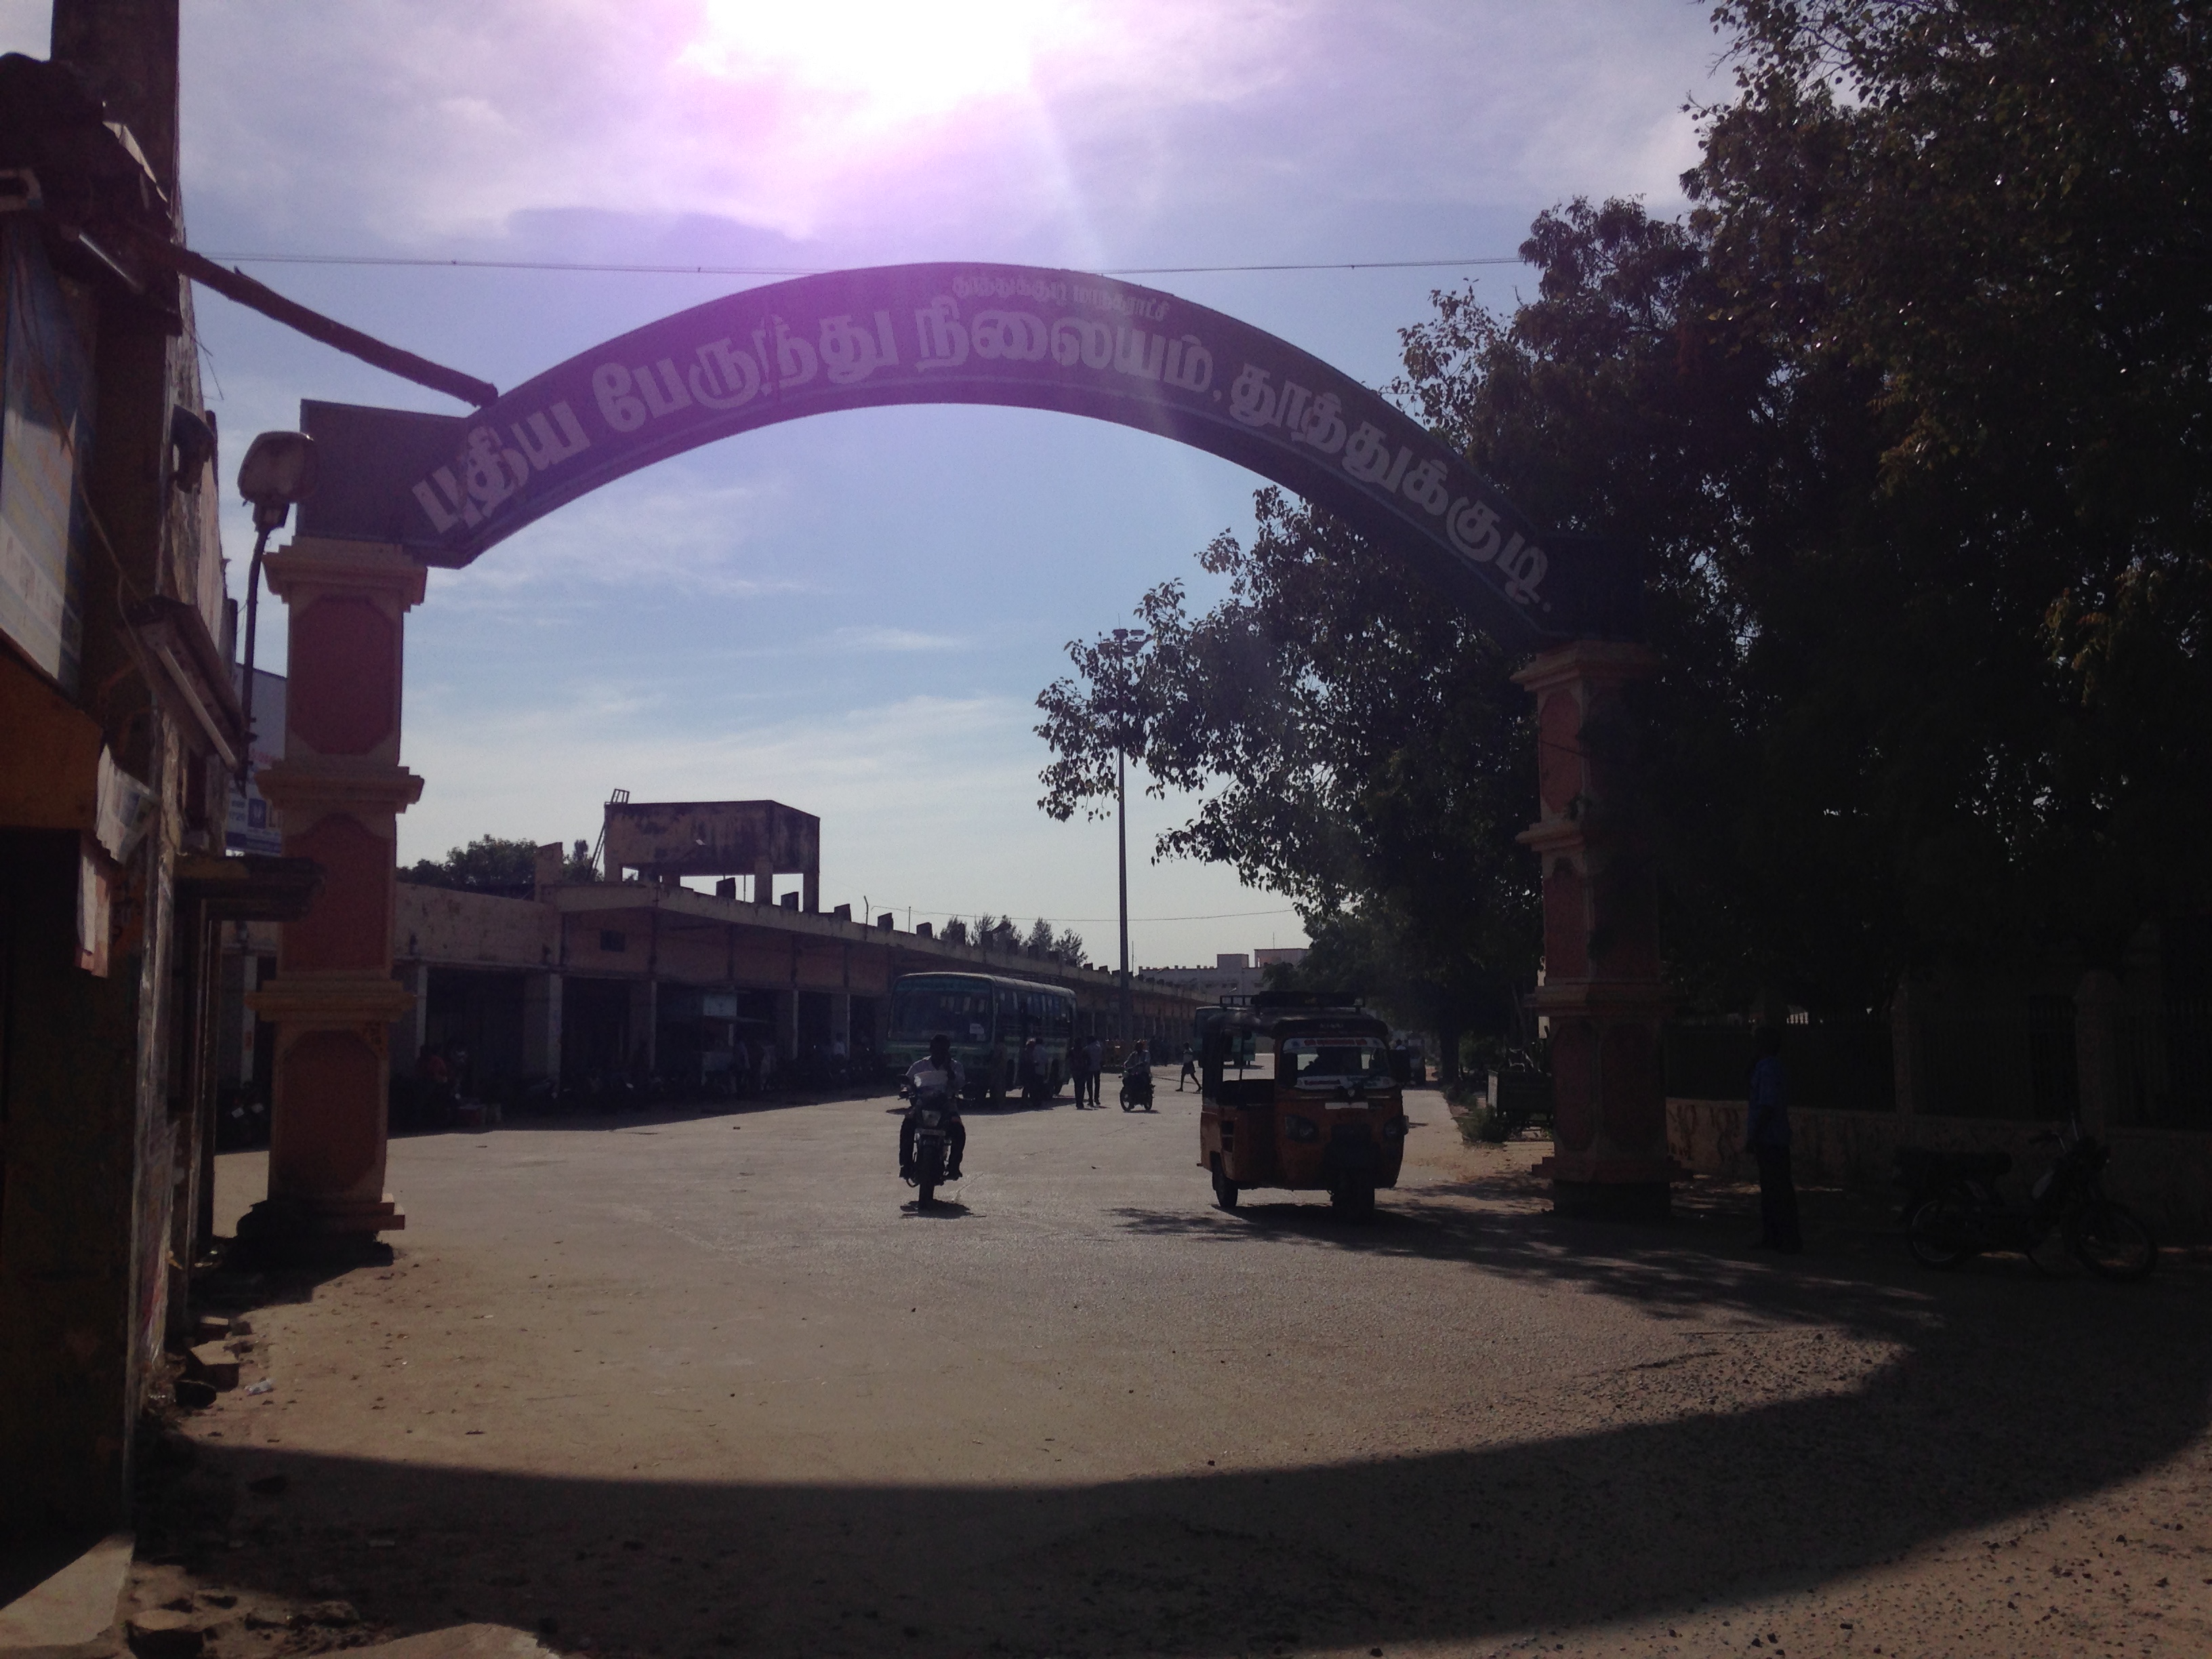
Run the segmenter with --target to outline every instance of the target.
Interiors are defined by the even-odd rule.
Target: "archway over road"
[[[404,1224],[384,1190],[386,1027],[409,1000],[390,977],[397,817],[422,787],[398,763],[404,612],[424,597],[427,567],[459,568],[559,506],[652,463],[730,435],[806,416],[902,403],[991,404],[1081,414],[1150,431],[1237,462],[1340,514],[1502,640],[1537,654],[1521,677],[1538,699],[1540,820],[1524,837],[1542,860],[1548,973],[1540,1000],[1552,1022],[1559,1127],[1553,1169],[1563,1204],[1663,1211],[1668,1178],[1656,1035],[1661,1001],[1649,874],[1634,848],[1606,841],[1605,786],[1582,735],[1624,684],[1643,674],[1633,570],[1608,547],[1538,527],[1437,438],[1377,394],[1285,341],[1178,296],[1078,271],[942,263],[830,273],[756,289],[683,311],[574,356],[465,417],[307,402],[301,422],[320,448],[321,486],[302,507],[297,537],[268,561],[272,588],[289,603],[290,678],[284,761],[260,775],[263,791],[284,813],[286,853],[321,862],[327,884],[314,913],[284,929],[277,978],[254,1000],[277,1027],[270,1216],[329,1232],[376,1232]]]

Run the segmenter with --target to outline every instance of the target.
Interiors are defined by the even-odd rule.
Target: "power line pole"
[[[1126,811],[1126,752],[1117,745],[1117,823],[1119,870],[1120,978],[1121,981],[1120,1037],[1126,1042],[1133,1023],[1133,1002],[1130,960]]]
[[[1116,690],[1117,829],[1119,887],[1120,959],[1120,1040],[1128,1042],[1133,1025],[1129,939],[1127,842],[1126,759],[1133,700],[1130,668],[1133,659],[1148,638],[1143,631],[1127,629],[1115,629],[1113,646],[1109,648],[1119,665]]]

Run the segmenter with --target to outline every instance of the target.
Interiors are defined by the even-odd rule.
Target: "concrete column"
[[[831,994],[831,1036],[833,1042],[842,1039],[848,1055],[852,1052],[851,1029],[852,999],[849,992],[841,991]]]
[[[2123,1092],[2121,1013],[2123,1000],[2118,981],[2109,970],[2096,969],[2085,974],[2075,994],[2075,1023],[2081,1121],[2085,1133],[2103,1136],[2112,1125],[2128,1123],[2132,1116]]]
[[[776,1033],[781,1059],[787,1062],[796,1057],[799,1050],[799,1021],[798,993],[794,990],[776,993]]]
[[[623,1058],[627,1067],[642,1046],[644,1064],[648,1075],[657,1066],[657,979],[650,977],[630,983],[629,1050]]]
[[[238,1080],[241,1088],[258,1082],[255,1074],[258,1028],[260,1018],[251,1005],[250,998],[261,984],[259,974],[260,957],[250,942],[242,951],[240,969],[241,986],[240,1044],[240,1051]]]
[[[1627,685],[1654,672],[1656,661],[1640,646],[1579,641],[1547,653],[1515,677],[1537,701],[1540,820],[1518,838],[1540,858],[1546,932],[1544,981],[1530,1004],[1549,1023],[1555,1120],[1553,1155],[1538,1168],[1551,1177],[1559,1212],[1630,1218],[1662,1218],[1668,1213],[1674,1164],[1668,1152],[1661,1066],[1661,1024],[1668,1002],[1659,976],[1655,880],[1632,801],[1604,742]]]
[[[413,962],[400,964],[395,971],[394,979],[413,1000],[412,1007],[395,1023],[391,1040],[392,1044],[392,1066],[403,1072],[411,1073],[427,1042],[427,1011],[429,971],[428,963]]]
[[[288,605],[289,679],[283,761],[258,775],[261,792],[283,813],[285,854],[313,860],[325,870],[325,887],[305,918],[281,927],[277,977],[251,997],[252,1006],[276,1026],[268,1203],[245,1228],[272,1238],[295,1233],[363,1237],[404,1226],[404,1218],[385,1189],[389,1026],[412,1009],[415,998],[391,976],[397,815],[420,797],[422,781],[398,765],[404,612],[424,597],[426,570],[392,546],[301,537],[267,559],[270,588]]]
[[[1896,1110],[1901,1116],[1915,1115],[1920,1100],[1917,1017],[1921,994],[1914,990],[1909,978],[1900,978],[1892,1000],[1889,1014],[1893,1046],[1893,1063]]]
[[[550,972],[532,974],[526,976],[523,1015],[523,1070],[526,1075],[557,1077],[562,1068],[563,975]]]

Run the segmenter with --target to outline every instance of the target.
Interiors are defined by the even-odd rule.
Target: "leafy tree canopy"
[[[508,840],[486,835],[463,847],[452,848],[442,860],[422,860],[401,874],[401,879],[417,884],[513,896],[530,896],[533,890],[536,844],[527,840]]]
[[[2140,922],[2212,902],[2200,848],[2212,836],[2212,694],[2204,648],[2212,582],[2212,260],[2208,260],[2208,26],[2202,4],[1970,0],[1742,0],[1716,10],[1738,72],[1735,100],[1709,110],[1686,222],[1656,222],[1632,202],[1572,203],[1540,216],[1522,250],[1540,280],[1510,317],[1451,292],[1406,334],[1398,396],[1539,521],[1629,542],[1645,559],[1649,636],[1663,664],[1628,732],[1660,866],[1671,976],[1712,1006],[1772,994],[1831,1010],[1878,1006],[1901,970],[1941,960],[1988,965],[2052,946],[2110,961]],[[1528,718],[1507,655],[1335,519],[1263,490],[1251,544],[1220,537],[1200,556],[1227,596],[1197,617],[1171,581],[1137,607],[1148,642],[1133,659],[1100,642],[1070,647],[1078,672],[1042,694],[1046,808],[1061,817],[1109,793],[1115,746],[1139,757],[1152,787],[1200,790],[1199,811],[1158,850],[1218,860],[1297,898],[1317,940],[1339,937],[1474,1017],[1537,966],[1534,865],[1512,837],[1534,814]]]

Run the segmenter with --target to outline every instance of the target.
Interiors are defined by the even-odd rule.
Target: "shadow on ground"
[[[1880,1259],[1774,1266],[1734,1249],[1726,1218],[1637,1231],[1401,1199],[1375,1227],[1344,1230],[1320,1206],[1261,1205],[1232,1216],[1121,1213],[1137,1231],[1269,1229],[1290,1243],[1460,1259],[1473,1270],[1547,1277],[1567,1289],[1634,1298],[1701,1323],[1699,1345],[1666,1365],[1664,1420],[1632,1409],[1650,1364],[1598,1379],[1576,1433],[1516,1441],[1510,1401],[1459,1401],[1484,1449],[1058,1486],[741,1485],[514,1476],[301,1455],[277,1447],[206,1449],[160,1525],[196,1571],[274,1595],[345,1595],[375,1624],[404,1631],[483,1619],[543,1629],[556,1645],[623,1653],[1213,1654],[1472,1640],[1531,1626],[1557,1632],[1689,1607],[1755,1585],[1820,1581],[1957,1532],[2000,1541],[2022,1515],[2134,1476],[2186,1449],[2205,1427],[2212,1327],[2201,1315],[2204,1275],[2185,1269],[2137,1288],[1993,1273],[1936,1279]],[[1790,1338],[1795,1377],[1744,1388],[1741,1344]],[[1822,1332],[1875,1340],[1888,1362],[1823,1373]]]

